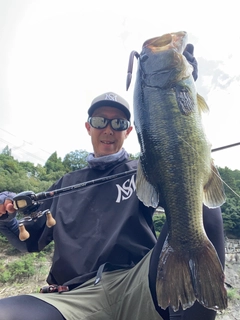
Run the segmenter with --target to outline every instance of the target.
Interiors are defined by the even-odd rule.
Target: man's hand
[[[8,200],[5,200],[4,204],[0,204],[0,216],[2,216],[2,215],[7,213],[7,212],[11,214],[11,213],[15,213],[16,210],[13,205],[12,201],[7,199]]]
[[[0,193],[0,217],[8,213],[11,214],[16,212],[16,210],[13,205],[13,198],[15,195],[15,193],[9,192],[8,191]]]

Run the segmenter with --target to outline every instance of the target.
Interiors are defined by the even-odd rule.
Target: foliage
[[[224,228],[226,235],[230,238],[240,238],[240,170],[231,170],[226,167],[224,168],[218,168],[220,174],[225,186],[226,201],[223,205],[222,208]]]
[[[232,288],[231,288],[227,290],[227,295],[229,300],[240,300],[240,296],[237,290],[238,289]]]
[[[153,221],[155,229],[157,236],[159,235],[164,224],[166,220],[166,217],[164,213],[159,213],[161,214],[155,213],[153,217]]]
[[[73,152],[68,153],[68,154],[64,157],[63,164],[65,168],[68,172],[73,171],[86,167],[87,163],[86,159],[89,153],[87,151],[83,150],[76,150]]]
[[[133,160],[138,160],[140,156],[140,152],[138,152],[138,153],[134,155],[130,153],[129,156],[130,159]]]
[[[46,173],[45,178],[47,181],[55,181],[65,174],[66,172],[64,165],[60,157],[57,157],[57,153],[55,151],[47,160],[44,167],[46,169]]]
[[[34,275],[36,269],[34,265],[36,259],[36,255],[37,254],[33,253],[31,254],[27,254],[22,256],[21,258],[7,264],[4,263],[4,261],[0,261],[0,282],[4,283],[7,282],[15,282],[27,277]]]
[[[11,156],[11,150],[8,145],[2,150],[2,154],[4,155]]]
[[[20,283],[24,281],[24,279],[28,278],[36,274],[42,273],[46,273],[46,261],[49,260],[48,256],[52,256],[54,248],[54,242],[52,242],[46,247],[45,247],[43,251],[35,253],[21,253],[16,249],[11,246],[8,242],[5,236],[0,235],[0,247],[1,251],[5,253],[5,257],[6,256],[12,257],[13,261],[9,261],[8,259],[4,259],[0,260],[0,283],[12,283],[16,282]]]
[[[7,238],[5,236],[0,233],[0,243],[8,243]]]
[[[49,255],[49,254],[53,253],[54,249],[54,241],[51,241],[44,249],[44,250],[39,253],[43,253],[41,252],[45,253],[42,255],[44,256],[44,254]]]

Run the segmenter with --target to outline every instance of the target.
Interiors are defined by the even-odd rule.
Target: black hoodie
[[[95,276],[99,266],[107,262],[119,268],[132,267],[141,260],[156,243],[156,239],[152,219],[154,209],[145,207],[138,199],[136,195],[135,179],[136,175],[133,171],[124,176],[100,184],[92,185],[58,197],[45,201],[40,210],[49,208],[56,221],[56,225],[48,229],[40,220],[34,225],[35,230],[34,235],[26,241],[29,251],[37,251],[43,249],[50,241],[54,240],[55,247],[52,266],[47,280],[49,284],[68,285],[76,286]],[[125,160],[105,170],[86,168],[69,173],[64,176],[49,189],[54,190],[127,171],[137,169],[137,160]],[[37,225],[40,227],[36,233]]]

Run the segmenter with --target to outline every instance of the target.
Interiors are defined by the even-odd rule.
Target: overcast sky
[[[143,42],[148,39],[169,32],[184,30],[189,33],[189,42],[194,44],[196,57],[199,63],[199,77],[196,83],[199,92],[209,104],[210,112],[204,119],[207,135],[214,148],[240,141],[239,121],[240,117],[240,106],[239,102],[240,82],[239,60],[240,52],[240,35],[236,27],[239,16],[237,2],[232,0],[226,2],[214,1],[199,2],[179,0],[175,1],[133,1],[95,0],[91,1],[51,0],[0,0],[0,111],[0,152],[7,144],[12,150],[12,155],[19,160],[43,164],[52,153],[57,151],[58,156],[63,157],[69,152],[81,149],[92,151],[89,137],[85,131],[84,123],[87,117],[87,109],[95,96],[107,91],[115,91],[127,99],[132,106],[133,82],[128,93],[125,88],[128,59],[132,49],[140,52]],[[214,153],[213,157],[217,166],[240,170],[240,146]],[[135,154],[140,150],[134,130],[124,146],[129,152]],[[134,74],[138,65],[135,64]]]

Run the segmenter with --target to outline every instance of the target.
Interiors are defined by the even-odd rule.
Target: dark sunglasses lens
[[[106,127],[108,122],[107,119],[106,119],[102,117],[91,117],[89,120],[90,123],[92,127],[96,128],[97,129],[102,129]]]
[[[122,131],[128,129],[129,125],[129,122],[127,120],[123,119],[114,119],[112,120],[111,121],[111,125],[114,130],[118,131]]]

